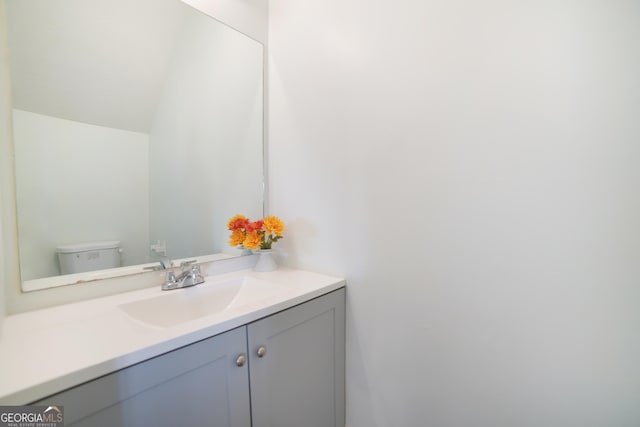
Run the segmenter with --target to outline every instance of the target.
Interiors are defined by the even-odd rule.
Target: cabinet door
[[[345,427],[344,401],[345,291],[341,289],[334,292],[248,325],[247,329],[250,355],[251,403],[253,427]]]
[[[237,367],[237,358],[246,352],[246,328],[242,327],[171,352],[95,380],[37,402],[41,405],[64,405],[65,425],[98,427],[131,426],[183,426],[250,427],[248,368],[246,362],[242,367]]]

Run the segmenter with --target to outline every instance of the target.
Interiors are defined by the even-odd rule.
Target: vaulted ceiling
[[[13,106],[28,111],[93,124],[148,133],[172,54],[177,33],[181,27],[186,13],[198,13],[178,0],[7,0],[8,33]]]

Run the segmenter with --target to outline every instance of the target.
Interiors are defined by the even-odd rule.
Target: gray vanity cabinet
[[[340,289],[323,296],[241,327],[170,352],[94,380],[34,403],[41,405],[64,405],[65,425],[96,427],[136,426],[227,427],[345,427],[344,395],[345,291]]]
[[[345,427],[344,391],[345,291],[341,289],[314,300],[247,325],[251,386],[251,406],[253,427]]]
[[[173,351],[89,382],[35,403],[42,405],[64,405],[65,425],[95,427],[140,426],[169,427],[182,426],[250,427],[248,369],[246,364],[239,368],[236,363],[238,356],[246,352],[246,327],[242,327]]]

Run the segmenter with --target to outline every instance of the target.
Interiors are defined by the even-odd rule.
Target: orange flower
[[[252,232],[247,232],[246,236],[242,244],[245,249],[257,249],[258,247],[261,242],[261,235],[256,231],[250,231]]]
[[[256,231],[261,230],[263,226],[263,220],[259,220],[252,223],[247,224],[246,227],[247,232]]]
[[[249,221],[245,216],[238,214],[234,216],[228,221],[228,229],[233,231],[234,230],[242,229],[246,227],[249,223]]]
[[[231,235],[229,239],[229,245],[232,246],[236,246],[240,245],[244,242],[245,238],[245,234],[242,229],[234,229],[231,234]]]
[[[283,222],[279,218],[275,216],[269,216],[264,218],[263,230],[269,235],[273,233],[277,236],[282,236],[285,226]]]

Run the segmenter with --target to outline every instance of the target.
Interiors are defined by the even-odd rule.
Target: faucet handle
[[[199,284],[204,282],[204,278],[203,276],[199,265],[193,265],[190,274],[192,279],[194,283],[195,284]]]
[[[195,278],[201,276],[200,266],[198,265],[193,265],[191,268],[190,273],[193,278]]]

